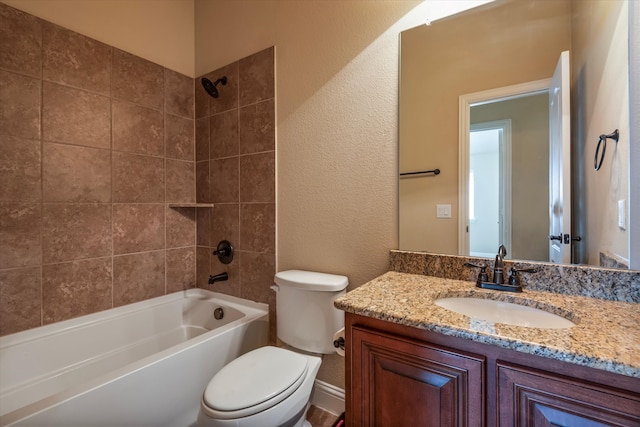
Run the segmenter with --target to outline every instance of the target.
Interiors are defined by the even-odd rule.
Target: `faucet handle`
[[[477,268],[486,269],[487,267],[487,265],[483,263],[479,264],[477,264],[469,262],[466,262],[462,265],[469,267],[473,267]]]
[[[511,267],[509,271],[508,285],[513,286],[520,286],[520,282],[519,278],[517,274],[518,272],[525,273],[535,273],[538,271],[534,268],[526,268],[520,269],[513,267]]]
[[[232,245],[229,241],[225,240],[221,240],[218,244],[216,248],[212,253],[212,254],[217,256],[220,262],[224,264],[229,264],[232,262],[234,255],[234,249]]]
[[[479,284],[483,282],[488,282],[489,280],[487,270],[487,265],[483,263],[484,264],[475,264],[470,262],[466,262],[463,266],[470,267],[478,268],[480,269],[476,283]]]

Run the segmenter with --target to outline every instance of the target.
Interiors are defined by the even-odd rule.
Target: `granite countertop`
[[[599,369],[633,377],[640,377],[640,304],[528,290],[521,293],[502,292],[476,288],[473,282],[394,272],[389,272],[349,292],[335,301],[336,307],[347,312],[448,335]],[[508,325],[471,318],[440,307],[433,302],[438,298],[470,296],[517,303],[543,309],[572,320],[577,325],[564,329],[546,329]]]

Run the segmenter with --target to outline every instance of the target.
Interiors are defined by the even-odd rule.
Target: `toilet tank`
[[[277,333],[280,340],[293,347],[310,352],[327,354],[335,352],[333,344],[333,334],[344,327],[344,315],[343,311],[336,309],[333,304],[334,300],[345,293],[348,282],[347,277],[339,275],[297,270],[289,270],[276,273],[275,278],[277,326]]]

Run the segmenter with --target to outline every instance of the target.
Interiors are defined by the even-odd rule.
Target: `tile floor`
[[[307,420],[311,423],[312,427],[331,427],[338,417],[315,406],[311,406],[307,413]]]

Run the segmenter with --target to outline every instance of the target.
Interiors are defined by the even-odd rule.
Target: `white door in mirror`
[[[570,237],[571,229],[571,177],[569,172],[571,168],[570,115],[570,72],[569,51],[563,51],[561,55],[554,73],[549,90],[549,142],[550,146],[549,161],[549,213],[550,217],[549,232],[550,239],[549,244],[549,261],[557,263],[571,263],[571,241]],[[554,238],[561,235],[560,239]]]

